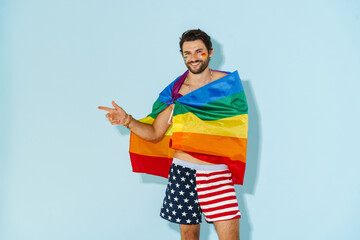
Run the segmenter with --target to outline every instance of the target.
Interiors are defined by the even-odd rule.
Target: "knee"
[[[199,240],[199,234],[198,232],[188,231],[186,232],[182,232],[181,235],[181,240]]]
[[[187,226],[182,226],[181,229],[181,240],[199,240],[200,230],[199,225],[189,225]]]

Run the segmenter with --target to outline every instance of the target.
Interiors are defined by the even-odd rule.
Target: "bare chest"
[[[186,82],[185,80],[181,87],[179,91],[180,94],[184,96],[185,95],[203,86],[195,86],[190,84],[189,86]]]

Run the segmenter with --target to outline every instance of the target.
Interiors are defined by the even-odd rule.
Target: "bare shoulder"
[[[214,81],[224,77],[228,75],[228,73],[222,72],[213,71],[212,73],[213,77],[212,76],[213,80]]]

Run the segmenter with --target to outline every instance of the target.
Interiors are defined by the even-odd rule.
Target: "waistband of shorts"
[[[224,170],[228,170],[228,166],[225,164],[213,164],[209,165],[205,164],[199,164],[186,161],[177,158],[173,158],[173,162],[174,164],[190,168],[196,170],[206,170],[213,171]]]

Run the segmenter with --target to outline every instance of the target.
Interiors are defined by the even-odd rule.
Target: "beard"
[[[210,57],[207,57],[204,61],[202,60],[198,60],[186,63],[186,66],[191,73],[195,74],[199,74],[203,72],[208,66],[210,61]],[[199,62],[200,64],[200,66],[196,69],[192,69],[191,63],[196,63]]]

